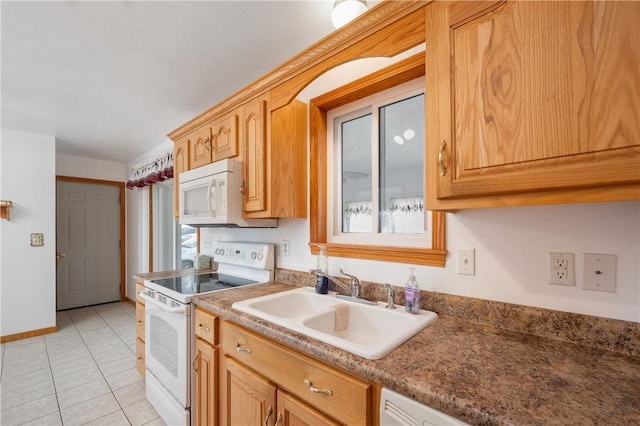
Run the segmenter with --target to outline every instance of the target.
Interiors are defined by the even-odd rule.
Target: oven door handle
[[[179,306],[173,307],[168,306],[165,304],[146,294],[146,289],[138,294],[145,300],[150,303],[160,308],[165,311],[173,313],[181,313],[186,312],[186,305],[180,303]]]

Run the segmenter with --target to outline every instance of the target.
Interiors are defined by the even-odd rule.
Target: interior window
[[[354,241],[383,240],[387,243],[391,237],[398,243],[412,245],[410,236],[419,236],[420,240],[414,243],[424,246],[428,212],[424,208],[424,86],[422,78],[412,81],[329,111],[327,115],[327,134],[333,138],[327,143],[332,149],[332,172],[328,173],[328,188],[334,188],[330,196],[333,200],[329,209],[333,214],[333,234],[329,240],[338,242],[342,240]]]
[[[444,266],[446,259],[446,217],[444,212],[424,211],[424,195],[430,188],[424,176],[425,157],[423,150],[425,124],[414,124],[428,116],[428,112],[419,113],[407,123],[403,121],[407,117],[403,110],[412,101],[423,105],[425,58],[424,51],[396,62],[396,63],[320,95],[310,101],[310,246],[312,254],[317,254],[320,246],[326,246],[329,256],[333,256],[436,266]],[[340,125],[349,139],[357,124],[362,124],[366,119],[358,120],[371,113],[372,126],[363,126],[374,130],[369,141],[371,160],[371,182],[366,184],[371,196],[365,197],[363,189],[343,200],[342,191],[352,195],[356,184],[353,179],[360,179],[360,183],[369,181],[363,177],[370,171],[362,169],[364,163],[352,166],[353,160],[347,157],[336,156],[334,150],[334,118],[344,116],[345,126]],[[390,151],[395,145],[415,149],[410,160],[422,159],[422,172],[410,166],[409,160],[398,159]],[[349,219],[348,228],[344,223],[342,212],[367,214],[371,202],[371,218],[360,222]],[[380,100],[371,100],[358,104],[358,102],[391,89],[404,90]],[[379,212],[387,212],[388,219],[380,220]],[[410,90],[405,83],[419,84]],[[372,142],[374,136],[382,139],[381,146],[378,141]],[[374,122],[377,108],[378,124]],[[399,178],[400,173],[406,173],[406,177]],[[423,146],[412,146],[413,141]],[[347,144],[359,142],[347,140]]]

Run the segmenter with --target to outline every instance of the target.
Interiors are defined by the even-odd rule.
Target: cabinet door
[[[640,196],[637,184],[640,180],[640,50],[636,47],[640,36],[640,2],[584,2],[564,1],[542,2],[510,1],[498,4],[491,2],[462,2],[445,5],[434,3],[428,8],[426,29],[427,59],[426,73],[427,95],[427,152],[428,186],[433,189],[428,208],[439,208],[438,200],[469,198],[550,190],[560,191],[589,189],[610,185],[623,186]],[[578,201],[564,194],[564,202]],[[457,208],[466,206],[463,202],[450,205]]]
[[[138,372],[141,376],[145,377],[146,368],[145,363],[145,343],[141,338],[136,338],[136,368]]]
[[[196,425],[209,426],[214,426],[218,424],[217,402],[218,401],[217,388],[217,371],[218,367],[217,362],[218,357],[217,353],[217,349],[200,339],[196,339],[196,353],[193,366],[196,371],[196,392],[195,411]]]
[[[341,424],[334,421],[296,398],[278,388],[277,395],[277,420],[279,420],[279,425],[288,426],[335,426]]]
[[[227,418],[225,424],[234,426],[255,425],[261,425],[274,426],[276,419],[276,386],[264,378],[256,374],[230,358],[225,357],[225,380],[226,388],[224,392],[227,397],[223,399],[226,405],[225,410]]]
[[[242,126],[242,133],[244,148],[243,177],[243,186],[244,212],[256,212],[265,210],[267,196],[266,192],[267,172],[266,164],[267,158],[267,121],[268,105],[266,97],[262,97],[246,105],[244,110]]]
[[[189,145],[187,139],[183,139],[174,143],[174,204],[173,202],[174,209],[174,217],[179,218],[179,197],[180,193],[179,182],[179,174],[190,169],[189,158]]]
[[[212,162],[227,158],[238,156],[238,141],[239,137],[238,126],[239,119],[238,114],[233,113],[225,118],[217,120],[212,130]]]
[[[211,144],[211,128],[208,126],[205,127],[196,131],[189,136],[190,164],[191,169],[194,169],[212,163]]]

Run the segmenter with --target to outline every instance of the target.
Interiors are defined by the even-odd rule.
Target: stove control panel
[[[267,243],[233,242],[223,241],[218,241],[214,249],[214,261],[220,264],[225,264],[249,267],[259,269],[274,270],[274,245]]]

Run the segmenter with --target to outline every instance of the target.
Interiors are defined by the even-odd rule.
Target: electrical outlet
[[[583,259],[583,289],[615,293],[616,291],[616,264],[617,256],[604,254],[591,254],[585,253]]]
[[[283,240],[282,243],[281,250],[282,256],[290,256],[290,241],[288,240]]]
[[[464,275],[475,275],[475,249],[459,249],[457,253],[457,258],[458,262],[457,267],[457,273]]]
[[[570,286],[574,286],[575,284],[574,267],[575,269],[574,254],[572,253],[548,253],[548,282],[551,284]]]

